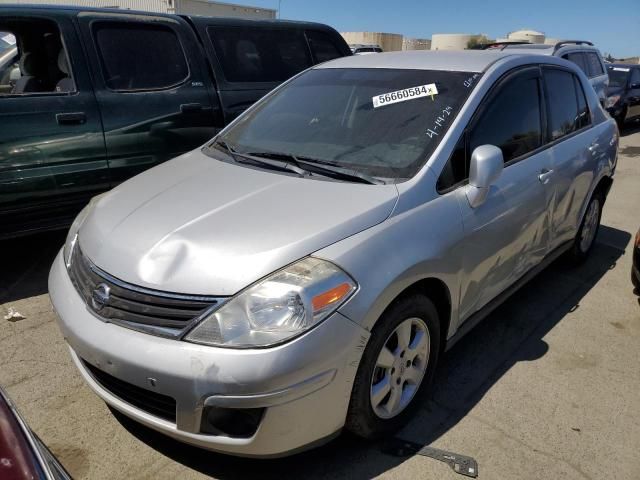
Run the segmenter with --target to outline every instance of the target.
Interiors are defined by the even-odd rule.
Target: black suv
[[[626,121],[635,118],[640,117],[640,65],[614,64],[608,64],[607,69],[609,77],[609,83],[605,107],[610,114],[617,122],[621,129]]]
[[[351,54],[348,45],[334,29],[322,24],[285,21],[261,21],[169,15],[121,10],[69,7],[0,5],[0,36],[3,42],[0,57],[0,238],[34,231],[66,227],[89,198],[154,165],[191,150],[207,141],[249,106],[286,79],[315,64]]]

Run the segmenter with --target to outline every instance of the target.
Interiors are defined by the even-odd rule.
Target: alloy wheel
[[[402,321],[387,338],[378,356],[371,380],[370,399],[374,413],[380,418],[387,419],[394,417],[406,408],[417,392],[427,369],[430,350],[430,337],[428,328],[422,319],[413,317]]]
[[[583,253],[587,252],[591,246],[595,238],[598,228],[600,212],[600,202],[596,197],[589,205],[585,217],[580,240],[580,248]]]

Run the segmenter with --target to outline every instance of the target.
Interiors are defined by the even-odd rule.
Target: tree
[[[485,45],[489,43],[488,38],[484,35],[479,35],[472,37],[467,43],[466,48],[469,49],[480,49]]]

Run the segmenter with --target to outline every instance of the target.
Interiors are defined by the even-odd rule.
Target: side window
[[[58,25],[54,21],[39,19],[0,19],[0,95],[23,95],[53,93],[69,93],[77,91],[71,69]]]
[[[574,76],[569,72],[563,70],[553,69],[545,69],[544,73],[545,89],[547,98],[548,116],[548,134],[551,141],[556,140],[575,131],[579,128],[579,118],[577,97],[575,87]]]
[[[573,53],[565,54],[562,58],[566,59],[578,65],[580,69],[584,72],[587,77],[589,77],[589,70],[587,64],[586,58],[582,52],[575,52]]]
[[[315,31],[307,31],[306,35],[309,41],[311,49],[317,63],[325,62],[343,56],[338,48],[327,34]]]
[[[466,132],[458,142],[447,164],[444,168],[437,182],[437,190],[441,192],[468,179],[471,154],[476,147],[487,144],[495,145],[501,148],[505,163],[534,150],[542,145],[542,138],[539,79],[530,73],[522,73],[506,81],[495,94],[491,95],[481,106],[480,115],[473,119],[471,129]]]
[[[632,70],[630,81],[630,86],[635,86],[634,90],[640,88],[640,69],[636,68]]]
[[[501,148],[505,163],[542,146],[542,132],[541,125],[539,79],[530,75],[521,75],[510,80],[500,88],[498,94],[491,99],[489,104],[473,127],[469,134],[469,148],[467,153],[470,155],[476,147],[487,144],[495,145]]]
[[[598,56],[595,52],[586,52],[585,55],[587,59],[587,63],[589,72],[588,77],[590,78],[602,75],[605,73],[603,69],[602,65]]]
[[[183,83],[189,75],[188,64],[176,33],[170,28],[164,25],[121,22],[99,22],[93,25],[93,33],[106,86],[115,91],[153,90],[171,88]]]
[[[576,127],[579,129],[586,127],[591,124],[591,120],[590,113],[584,90],[581,84],[579,79],[574,74],[573,77],[577,96],[578,106],[578,114],[576,123],[577,123]]]
[[[302,33],[298,31],[285,29],[232,27],[208,27],[208,33],[221,64],[226,80],[230,82],[282,82],[312,65],[305,39]]]

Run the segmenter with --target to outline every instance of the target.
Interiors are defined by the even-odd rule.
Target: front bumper
[[[368,332],[338,313],[325,320],[323,324],[290,342],[273,348],[240,350],[210,347],[157,337],[103,322],[90,313],[71,283],[60,253],[54,262],[49,278],[49,289],[52,303],[58,315],[58,323],[69,346],[75,364],[90,387],[107,403],[124,414],[145,425],[179,440],[207,449],[243,456],[279,456],[294,452],[331,436],[340,430],[344,424],[352,385],[362,352],[369,336]],[[201,416],[204,406],[231,408],[266,408],[256,433],[250,439],[200,433]],[[83,361],[129,384],[173,398],[176,402],[176,423],[166,420],[128,403],[112,393],[92,376]]]

